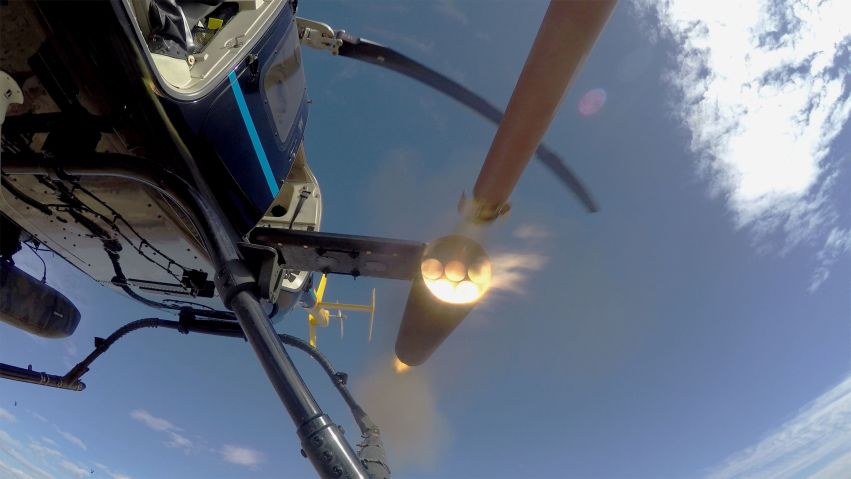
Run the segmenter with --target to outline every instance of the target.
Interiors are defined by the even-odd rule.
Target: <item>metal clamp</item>
[[[358,461],[354,454],[349,455],[339,454],[339,446],[346,444],[340,427],[333,423],[327,415],[323,414],[310,420],[301,426],[297,431],[302,443],[302,452],[313,464],[323,477],[334,477],[367,478],[363,464]]]
[[[507,214],[510,210],[510,203],[506,202],[499,205],[491,205],[474,198],[468,199],[463,193],[459,201],[458,209],[464,218],[476,224],[487,224],[491,223],[501,216]]]
[[[255,277],[243,260],[228,260],[216,275],[215,280],[216,288],[226,308],[233,309],[231,305],[234,298],[239,293],[243,291],[251,291],[256,294],[258,289],[258,285]]]
[[[285,271],[281,266],[281,260],[277,250],[273,247],[248,243],[237,243],[237,245],[244,260],[257,283],[258,288],[257,292],[260,298],[268,300],[271,304],[275,302],[279,293]]]
[[[333,29],[328,25],[324,23],[304,18],[297,17],[296,21],[301,44],[317,49],[330,51],[333,56],[339,54],[339,47],[343,44],[343,40],[337,38]]]

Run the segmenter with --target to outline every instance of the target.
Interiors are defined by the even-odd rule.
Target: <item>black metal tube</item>
[[[252,346],[257,354],[258,358],[272,381],[273,386],[288,410],[294,421],[300,425],[321,414],[321,410],[312,395],[304,388],[295,388],[288,382],[277,380],[282,377],[294,377],[303,382],[299,374],[288,355],[282,347],[273,347],[280,344],[276,333],[260,307],[259,303],[252,293],[245,291],[239,293],[233,298],[231,305],[236,315],[248,341]]]
[[[230,305],[237,317],[246,338],[254,350],[269,379],[297,426],[304,453],[322,477],[336,478],[348,473],[351,478],[369,478],[364,467],[338,427],[322,412],[291,360],[253,293],[246,291],[241,291],[234,296]]]
[[[81,391],[85,389],[85,384],[78,380],[68,382],[64,382],[64,377],[45,373],[22,368],[6,364],[0,363],[0,378],[7,379],[52,387],[77,391]]]
[[[141,328],[155,327],[164,326],[165,321],[157,318],[145,318],[127,324],[117,330],[104,340],[100,341],[96,340],[96,348],[86,358],[74,366],[62,379],[64,383],[72,383],[79,380],[89,369],[89,365],[108,349],[112,344],[125,335],[131,332]]]
[[[383,443],[380,436],[380,431],[378,427],[356,401],[346,386],[346,376],[337,372],[325,356],[307,343],[297,338],[282,334],[278,336],[284,343],[300,349],[312,357],[325,371],[348,406],[361,432],[363,442],[359,444],[360,449],[358,455],[370,477],[374,479],[382,479],[389,478],[391,474],[387,461]]]
[[[303,340],[286,334],[278,334],[279,339],[285,344],[301,350],[317,362],[325,372],[348,406],[361,433],[363,441],[360,445],[361,449],[358,454],[371,478],[376,479],[390,477],[390,472],[380,434],[380,430],[354,398],[346,386],[347,376],[343,373],[338,373],[326,356]],[[194,321],[186,323],[185,327],[189,331],[199,333],[230,337],[245,338],[242,329],[236,323],[214,320]]]

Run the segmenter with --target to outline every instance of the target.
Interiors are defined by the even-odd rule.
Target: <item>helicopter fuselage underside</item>
[[[249,27],[232,20],[232,28],[246,28],[254,37],[241,37],[241,44],[221,60],[217,74],[210,69],[198,94],[182,94],[160,74],[135,21],[130,0],[105,3],[50,2],[35,4],[13,2],[0,8],[3,39],[13,39],[0,57],[0,69],[15,77],[24,92],[24,103],[10,108],[3,129],[3,156],[49,158],[61,166],[48,176],[4,173],[0,197],[0,211],[42,243],[101,284],[121,289],[130,288],[137,293],[200,302],[219,307],[212,281],[215,271],[196,226],[181,207],[155,189],[117,176],[77,177],[61,173],[62,162],[84,164],[91,155],[120,155],[124,161],[137,161],[151,170],[172,173],[192,183],[194,168],[214,192],[215,200],[240,235],[259,225],[316,231],[321,220],[321,199],[316,181],[308,167],[301,148],[307,112],[298,41],[293,14],[285,0],[269,1],[267,10],[245,11],[244,18],[258,17]],[[304,188],[311,194],[291,226],[294,206]],[[191,159],[176,153],[181,146],[190,151]]]

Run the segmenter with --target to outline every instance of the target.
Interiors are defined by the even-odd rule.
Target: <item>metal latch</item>
[[[339,54],[339,48],[344,42],[340,39],[336,38],[334,30],[328,25],[324,23],[308,19],[297,17],[296,20],[300,40],[302,45],[310,46],[317,49],[330,51],[333,56]]]

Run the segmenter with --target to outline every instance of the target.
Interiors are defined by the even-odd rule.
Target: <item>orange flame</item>
[[[406,372],[410,367],[410,366],[401,361],[398,357],[394,357],[394,368],[397,374],[402,374]]]

